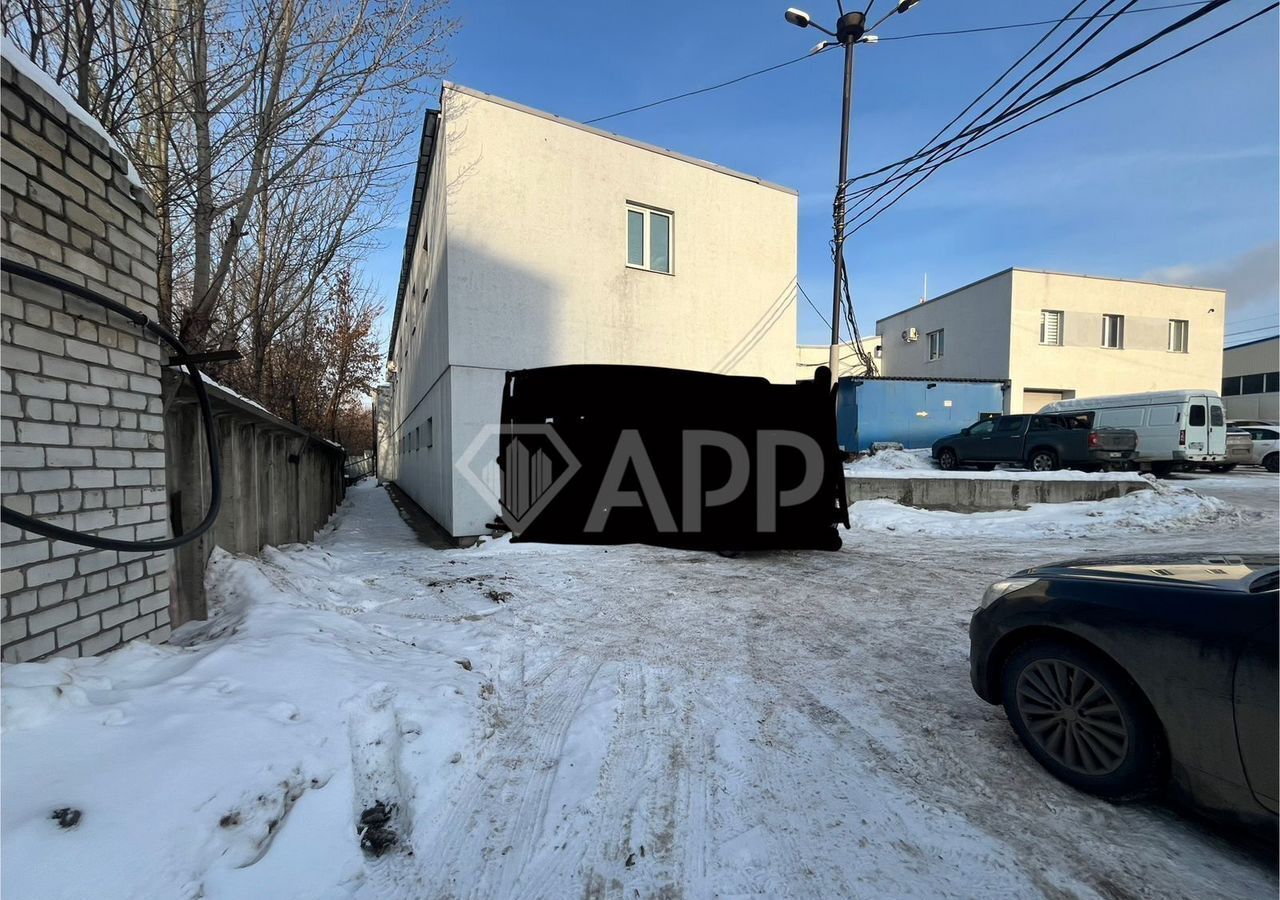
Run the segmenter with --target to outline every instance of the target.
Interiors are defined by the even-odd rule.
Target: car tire
[[[959,460],[954,450],[950,448],[945,448],[939,452],[938,461],[941,469],[951,471],[959,468]]]
[[[1208,471],[1215,473],[1229,473],[1237,467],[1233,464],[1228,464],[1226,465],[1218,465],[1208,466]]]
[[[1032,756],[1055,777],[1082,791],[1111,799],[1131,799],[1156,791],[1163,778],[1163,741],[1159,724],[1138,688],[1122,670],[1096,652],[1064,641],[1037,640],[1018,647],[1004,663],[1001,679],[1002,702],[1012,727]]]
[[[1265,457],[1262,463],[1266,471],[1274,473],[1280,470],[1280,453],[1272,453]]]
[[[1059,461],[1056,453],[1049,449],[1037,449],[1030,454],[1027,461],[1027,468],[1033,471],[1043,472],[1046,471],[1056,471],[1059,467]]]
[[[979,463],[975,465],[975,470],[983,472],[989,472],[994,471],[996,464],[994,463]]]

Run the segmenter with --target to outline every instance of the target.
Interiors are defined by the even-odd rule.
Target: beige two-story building
[[[1058,399],[1172,389],[1218,389],[1221,383],[1226,294],[1220,290],[1011,268],[878,320],[881,374],[887,377],[973,378],[1010,381],[1006,413],[1029,412]]]
[[[494,461],[504,377],[508,370],[567,364],[632,364],[764,377],[781,384],[796,380],[797,191],[447,82],[439,109],[426,115],[390,341],[388,385],[379,391],[380,476],[393,480],[456,538],[482,534],[498,512],[492,498],[464,474],[467,458]]]

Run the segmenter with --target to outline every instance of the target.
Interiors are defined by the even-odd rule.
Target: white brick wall
[[[130,540],[168,535],[160,345],[137,327],[99,307],[20,278],[2,276],[0,319],[0,488],[5,506],[66,527]],[[126,178],[126,161],[91,130],[67,114],[63,105],[2,63],[0,207],[3,255],[88,287],[155,318],[157,314],[155,234],[159,231],[150,200]],[[139,636],[162,641],[169,635],[169,555],[103,551],[37,538],[5,525],[0,535],[3,605],[0,617],[0,659],[19,662],[51,655],[85,655],[103,652]]]

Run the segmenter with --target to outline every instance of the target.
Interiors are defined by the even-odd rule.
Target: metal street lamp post
[[[787,22],[802,28],[812,26],[835,38],[835,42],[821,42],[813,51],[820,52],[837,43],[845,49],[841,128],[837,192],[833,210],[834,222],[834,273],[829,364],[832,389],[839,385],[840,331],[842,284],[844,275],[844,257],[846,182],[848,178],[848,154],[855,45],[859,43],[874,43],[879,39],[867,31],[865,13],[857,11],[843,13],[837,21],[835,32],[813,22],[809,14],[799,9],[789,8],[784,15]],[[876,28],[893,14],[906,12],[919,0],[900,0],[892,11],[876,23]]]

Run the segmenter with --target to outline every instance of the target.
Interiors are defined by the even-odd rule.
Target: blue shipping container
[[[897,442],[909,449],[930,447],[935,440],[978,421],[983,413],[999,413],[1003,411],[1005,382],[934,379],[911,379],[846,377],[840,380],[837,404],[838,438],[844,452],[865,452],[876,442]]]

